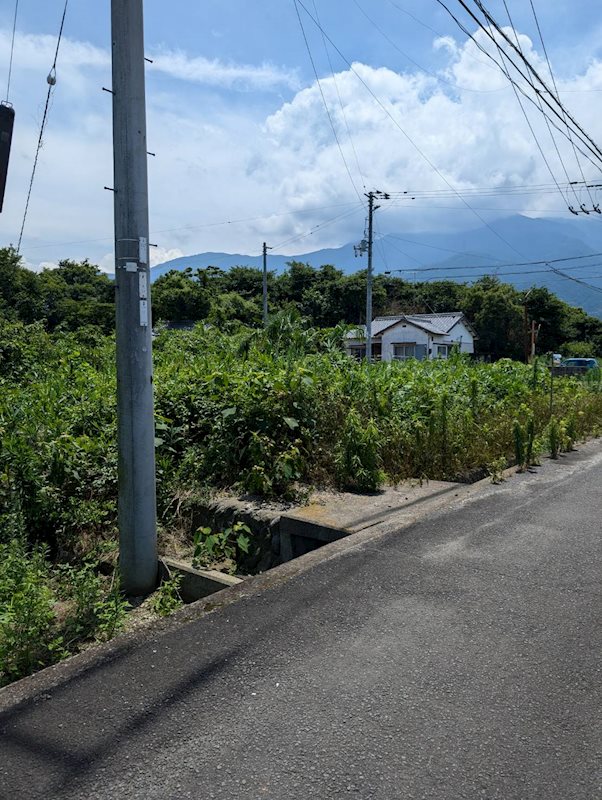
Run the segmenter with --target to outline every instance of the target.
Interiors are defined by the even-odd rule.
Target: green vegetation
[[[110,639],[123,624],[127,605],[120,594],[115,572],[110,578],[99,574],[89,559],[79,566],[66,564],[56,565],[49,560],[47,547],[39,544],[28,546],[23,537],[14,537],[0,544],[0,686],[19,678],[75,652],[87,641]]]
[[[602,418],[602,398],[598,377],[555,380],[552,419],[550,415],[550,376],[545,366],[528,367],[505,359],[489,365],[454,357],[448,361],[365,364],[348,359],[339,348],[343,330],[319,331],[285,315],[275,318],[266,332],[243,328],[233,335],[199,326],[192,332],[164,331],[155,339],[158,496],[160,521],[166,529],[184,525],[195,497],[220,487],[266,496],[294,496],[299,486],[335,484],[343,488],[374,490],[386,480],[395,482],[409,477],[441,479],[475,475],[502,457],[524,465],[534,460],[550,439],[563,448],[563,429],[574,439],[598,432]],[[64,562],[82,556],[99,543],[115,538],[116,474],[114,342],[110,336],[90,342],[82,332],[47,334],[39,324],[4,323],[0,328],[0,529],[4,542],[16,535],[49,545],[53,559]],[[194,529],[185,532],[192,542]]]
[[[151,599],[150,607],[154,612],[160,616],[167,616],[182,606],[183,602],[180,595],[180,588],[182,576],[177,573],[163,580]]]
[[[241,554],[248,555],[251,530],[245,523],[237,522],[220,532],[214,532],[208,527],[200,527],[195,533],[193,539],[194,548],[192,562],[193,567],[199,568],[211,566],[217,562],[221,562],[230,572],[236,572],[237,559]]]
[[[489,364],[454,356],[447,361],[366,364],[349,359],[342,351],[343,322],[358,322],[363,300],[363,276],[343,276],[331,266],[317,270],[294,264],[284,276],[271,278],[273,291],[287,310],[275,315],[266,331],[258,329],[260,274],[255,270],[203,270],[156,283],[156,304],[171,315],[199,315],[208,322],[190,331],[160,330],[155,342],[158,510],[162,535],[184,536],[197,564],[234,569],[260,550],[249,530],[237,525],[221,533],[199,528],[194,509],[216,488],[270,497],[293,497],[313,486],[332,486],[368,492],[404,479],[467,479],[488,474],[497,481],[509,462],[526,469],[545,451],[556,457],[579,439],[602,431],[602,391],[598,369],[583,378],[555,379],[551,398],[550,372],[543,363],[526,366],[505,358]],[[114,347],[109,281],[89,265],[64,262],[57,270],[37,276],[23,269],[12,250],[0,251],[0,682],[6,682],[77,651],[89,641],[108,638],[123,624],[126,607],[111,567],[116,541],[117,470]],[[468,287],[429,284],[428,306],[464,309],[489,337],[492,355],[516,355],[522,347],[519,296],[495,281]],[[559,350],[561,341],[584,342],[595,351],[602,345],[602,323],[536,289],[530,296],[549,317],[544,349]],[[417,300],[427,288],[379,278],[375,294],[378,311],[423,310]],[[180,603],[176,578],[165,581],[152,602],[156,614],[168,613]]]
[[[87,329],[89,337],[114,330],[113,282],[87,262],[62,261],[56,269],[36,274],[23,267],[18,255],[10,248],[0,249],[0,318],[27,323],[40,321],[48,331]],[[374,314],[439,312],[457,310],[464,312],[477,331],[476,353],[491,361],[504,357],[522,360],[524,349],[524,294],[495,278],[483,278],[470,286],[450,281],[411,283],[395,276],[377,275],[374,281]],[[156,322],[206,321],[224,332],[236,331],[240,325],[259,326],[261,321],[262,272],[258,269],[241,266],[224,271],[212,266],[200,266],[196,270],[170,271],[153,283],[153,311]],[[289,312],[296,312],[317,328],[334,327],[341,323],[356,325],[364,321],[365,303],[365,272],[348,274],[329,264],[316,269],[306,264],[293,261],[282,275],[269,274],[270,307]],[[539,352],[561,352],[567,356],[602,355],[602,321],[564,303],[544,288],[533,287],[527,299],[528,317],[542,324],[537,344]]]

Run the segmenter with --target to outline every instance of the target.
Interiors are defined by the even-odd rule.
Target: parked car
[[[598,362],[596,358],[568,358],[561,361],[561,366],[572,367],[578,367],[588,369],[593,369],[599,366]]]

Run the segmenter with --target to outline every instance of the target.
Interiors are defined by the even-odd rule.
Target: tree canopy
[[[389,275],[375,275],[373,297],[374,314],[464,312],[477,332],[476,350],[478,355],[494,360],[502,357],[521,358],[524,352],[526,304],[528,322],[535,321],[539,329],[537,352],[560,352],[568,354],[602,354],[602,321],[562,301],[544,287],[534,287],[526,294],[494,277],[485,277],[469,285],[446,280],[414,283]],[[65,329],[73,331],[94,326],[105,334],[114,329],[114,284],[110,278],[89,262],[61,261],[57,269],[45,269],[40,274],[27,269],[14,248],[0,248],[0,319],[42,323],[47,330]],[[152,286],[153,319],[157,322],[205,321],[222,329],[230,329],[240,323],[259,327],[262,317],[262,271],[242,264],[225,271],[213,266],[201,266],[180,271],[172,270],[157,279]],[[269,310],[291,310],[306,318],[318,328],[329,328],[341,323],[356,325],[365,322],[366,273],[362,270],[348,275],[336,266],[327,264],[317,269],[303,262],[291,261],[284,273],[268,273]]]

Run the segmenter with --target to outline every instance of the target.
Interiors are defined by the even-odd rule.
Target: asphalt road
[[[519,476],[431,519],[341,553],[293,579],[152,638],[0,715],[0,796],[8,800],[69,798],[171,800],[186,798],[302,800],[331,798],[392,799],[592,800],[602,796],[600,749],[600,541],[602,513],[602,446],[595,442],[557,463],[547,462],[537,475]]]

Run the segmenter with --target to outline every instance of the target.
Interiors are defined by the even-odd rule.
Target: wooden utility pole
[[[128,595],[149,594],[156,586],[158,566],[157,556],[152,346],[150,286],[146,123],[143,23],[143,0],[111,0],[114,190],[118,446],[119,450],[119,488],[118,511],[120,546],[120,567],[122,587]]]

